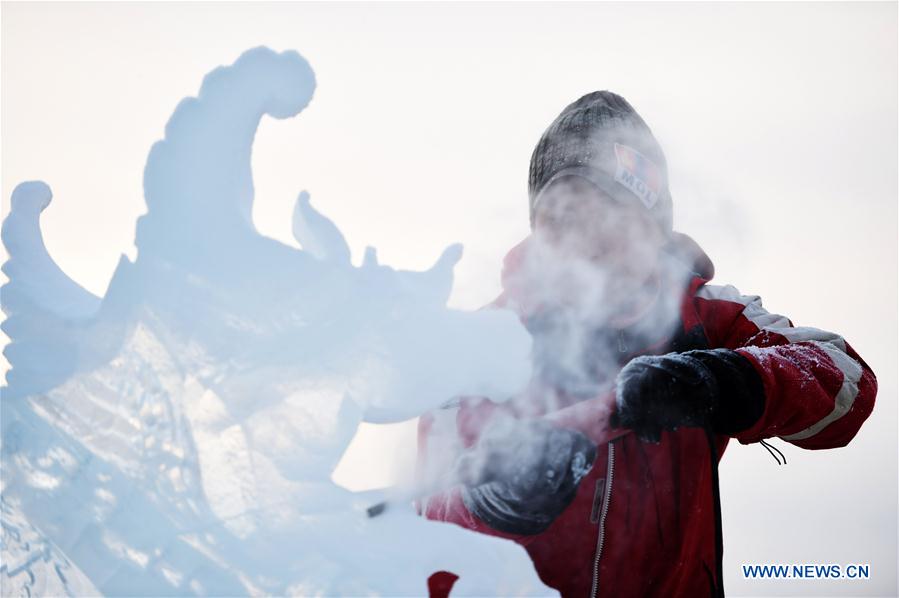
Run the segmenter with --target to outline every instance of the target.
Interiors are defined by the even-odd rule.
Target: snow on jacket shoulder
[[[543,533],[521,537],[495,530],[466,510],[458,487],[435,493],[417,505],[424,516],[515,541],[526,548],[542,581],[567,596],[714,596],[716,548],[709,445],[704,430],[689,428],[663,433],[660,444],[642,443],[632,432],[615,438],[601,422],[596,422],[596,434],[578,424],[599,446],[593,468],[581,482],[575,499]],[[765,311],[758,296],[740,294],[733,286],[708,285],[713,273],[710,260],[689,238],[695,274],[683,291],[679,326],[668,342],[634,349],[623,361],[638,355],[724,347],[738,352],[750,361],[764,382],[765,410],[756,425],[734,436],[744,445],[776,436],[805,449],[842,447],[853,438],[872,410],[877,387],[874,373],[841,336],[813,328],[794,327],[788,318]],[[507,408],[483,398],[466,398],[423,416],[419,424],[419,477],[433,479],[452,467],[454,455],[475,443],[482,429],[494,413]],[[529,304],[508,281],[528,240],[511,250],[504,265],[504,296],[493,305],[521,308]],[[607,395],[575,404],[579,418],[606,418],[615,399]],[[456,577],[448,572],[438,572],[428,580],[432,596],[447,596]],[[717,456],[721,458],[730,437],[717,437]]]
[[[806,449],[822,449],[844,446],[852,439],[872,410],[877,388],[874,372],[840,335],[811,327],[795,327],[787,317],[765,311],[759,296],[741,294],[735,287],[704,284],[696,290],[694,302],[711,345],[735,350],[752,362],[763,380],[767,408],[755,426],[735,436],[741,443],[746,444],[775,436]]]

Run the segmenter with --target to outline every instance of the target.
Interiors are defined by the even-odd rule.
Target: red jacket
[[[579,428],[599,445],[592,471],[581,482],[575,499],[544,533],[532,536],[516,536],[493,530],[466,510],[457,487],[433,495],[417,505],[427,518],[451,522],[476,531],[515,540],[526,548],[542,580],[565,596],[714,596],[716,569],[715,520],[709,443],[704,430],[687,428],[663,434],[660,444],[643,443],[626,431],[609,429],[606,422],[615,397],[610,393],[544,415],[563,425]],[[765,311],[758,296],[742,295],[732,286],[707,285],[713,274],[711,264],[694,242],[698,266],[684,293],[680,309],[679,334],[653,346],[633,347],[623,361],[637,355],[710,348],[731,348],[750,360],[763,381],[766,402],[763,415],[753,427],[734,436],[743,445],[776,436],[806,450],[842,447],[852,439],[872,410],[877,387],[874,373],[841,336],[814,328],[794,327],[786,317]],[[493,412],[516,410],[528,394],[503,405],[472,396],[421,417],[419,428],[419,473],[426,476],[429,468],[447,468],[452,446],[471,447]],[[518,297],[508,281],[527,246],[527,239],[507,255],[504,272],[504,293],[495,304],[517,308],[522,317],[526,316],[527,297]],[[438,572],[428,580],[432,595],[446,595],[457,577],[449,572]],[[717,454],[720,459],[730,438],[717,436]]]

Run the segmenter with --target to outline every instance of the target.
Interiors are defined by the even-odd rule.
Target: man
[[[515,310],[533,337],[534,376],[526,392],[502,404],[480,397],[460,398],[421,419],[419,431],[419,471],[424,484],[447,476],[456,483],[420,502],[423,515],[519,542],[527,549],[542,580],[566,596],[722,596],[720,505],[718,501],[717,463],[731,437],[746,445],[776,437],[805,449],[835,448],[850,442],[872,410],[877,387],[873,372],[841,336],[818,329],[794,326],[786,317],[765,311],[758,296],[743,295],[733,287],[707,284],[714,274],[711,262],[690,238],[672,231],[672,208],[663,153],[646,124],[622,97],[606,91],[588,94],[567,107],[543,134],[531,157],[529,187],[532,234],[507,255],[503,275],[504,292],[493,305]],[[448,594],[456,577],[450,572],[438,572],[428,580],[432,595]]]

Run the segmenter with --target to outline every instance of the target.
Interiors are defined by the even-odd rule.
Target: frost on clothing
[[[872,370],[840,335],[811,327],[794,327],[787,317],[767,312],[758,296],[741,294],[732,286],[705,285],[696,292],[697,307],[702,317],[720,325],[706,328],[711,340],[719,346],[734,349],[751,360],[762,377],[765,388],[766,410],[756,426],[734,437],[745,444],[776,436],[803,448],[812,449],[832,448],[846,445],[855,435],[872,410],[876,389],[876,380]]]
[[[454,453],[476,445],[479,437],[497,416],[544,417],[558,425],[577,427],[599,446],[593,467],[580,484],[575,498],[544,532],[536,534],[512,534],[496,530],[467,510],[458,487],[433,494],[419,503],[425,517],[454,523],[460,526],[515,541],[527,549],[543,581],[566,596],[714,596],[717,587],[714,513],[709,446],[705,431],[696,427],[661,432],[659,444],[641,442],[634,433],[609,428],[608,420],[616,405],[611,388],[585,400],[569,404],[541,401],[541,382],[534,379],[528,392],[502,405],[481,397],[470,397],[422,417],[419,428],[419,471],[424,480],[454,461]],[[734,287],[711,285],[712,267],[706,255],[694,255],[693,272],[678,290],[680,301],[676,327],[657,331],[658,338],[644,337],[642,346],[630,345],[619,361],[618,369],[634,356],[721,349],[735,350],[755,370],[764,388],[763,412],[753,414],[754,425],[732,435],[718,434],[714,438],[719,459],[732,436],[745,444],[777,436],[806,449],[838,448],[851,440],[872,410],[877,387],[873,372],[841,336],[813,328],[794,327],[786,317],[766,312],[757,296],[741,295]],[[529,321],[535,304],[510,275],[504,278],[505,291],[496,304],[516,306],[523,321]],[[447,565],[431,578],[432,596],[444,595],[465,578]],[[506,256],[507,268],[514,271],[533,241],[529,237]]]
[[[300,193],[293,217],[293,232],[302,249],[259,235],[252,224],[253,185],[250,158],[253,138],[263,114],[280,119],[296,116],[310,101],[316,83],[311,68],[298,53],[256,48],[243,53],[233,65],[217,68],[205,77],[198,95],[181,101],[149,155],[143,178],[147,211],[136,224],[137,260],[121,258],[103,298],[93,296],[62,272],[45,250],[38,219],[51,200],[51,188],[38,180],[17,185],[1,236],[11,259],[2,267],[10,281],[2,288],[3,330],[12,340],[4,352],[12,367],[2,396],[3,595],[47,592],[56,595],[257,595],[421,595],[431,572],[447,565],[466,577],[459,585],[465,593],[487,595],[547,594],[525,552],[516,545],[417,517],[411,507],[393,507],[377,519],[366,518],[366,508],[384,497],[379,492],[352,493],[332,483],[330,475],[362,421],[393,422],[415,416],[454,395],[476,393],[505,397],[521,389],[529,375],[530,337],[511,312],[464,313],[445,308],[461,246],[449,246],[430,271],[407,273],[379,264],[373,248],[356,268],[340,230]]]

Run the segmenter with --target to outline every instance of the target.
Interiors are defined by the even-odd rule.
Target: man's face
[[[534,232],[538,245],[542,245],[559,259],[585,262],[617,278],[625,285],[628,281],[641,282],[655,271],[659,250],[666,240],[659,227],[636,198],[633,202],[625,203],[614,200],[590,182],[580,177],[573,176],[559,179],[542,192],[536,208]]]

